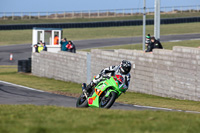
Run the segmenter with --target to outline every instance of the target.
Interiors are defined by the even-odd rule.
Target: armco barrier
[[[134,26],[141,25],[143,24],[143,20],[130,20],[126,21],[112,21],[100,22],[96,22],[78,23],[63,23],[45,24],[15,24],[9,25],[11,24],[5,25],[0,25],[0,30],[14,30],[29,29],[33,29],[33,27],[53,28],[85,28],[100,27],[104,27],[121,26]],[[186,18],[171,18],[161,19],[161,24],[166,24],[183,23],[200,22],[200,17],[190,17]],[[146,20],[146,24],[148,25],[152,25],[154,24],[154,20],[152,19],[148,19],[150,20]]]
[[[200,49],[196,48],[182,47],[174,47],[173,50],[164,50],[154,49],[153,54],[135,50],[123,50],[105,51],[94,49],[90,53],[84,52],[71,53],[65,52],[51,53],[47,52],[35,53],[32,54],[32,74],[43,77],[53,78],[65,81],[70,81],[80,83],[86,82],[92,79],[92,76],[97,75],[102,69],[111,65],[118,65],[123,59],[128,60],[132,62],[133,66],[131,73],[132,78],[130,84],[129,91],[133,91],[165,97],[169,97],[174,98],[191,100],[200,101]],[[87,65],[91,65],[90,67]]]

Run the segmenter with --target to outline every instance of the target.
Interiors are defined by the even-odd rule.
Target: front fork
[[[86,85],[87,87],[86,83],[83,83],[82,85],[82,89],[84,96],[85,94],[86,100],[88,97],[86,93]]]

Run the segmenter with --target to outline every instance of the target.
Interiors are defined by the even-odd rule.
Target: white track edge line
[[[194,39],[189,39],[192,40],[200,40],[200,38],[196,38]]]
[[[0,83],[4,83],[10,85],[20,87],[27,89],[36,91],[41,92],[46,92],[41,90],[40,90],[28,87],[20,85],[19,85],[12,83],[0,80]]]
[[[191,111],[183,110],[179,110],[166,108],[155,107],[149,106],[148,106],[134,105],[132,106],[139,107],[148,108],[161,110],[172,111],[184,112],[189,113],[196,113],[200,114],[200,112],[196,111]]]
[[[170,110],[170,111],[175,109],[164,108],[158,107],[146,106],[137,105],[133,105],[133,106],[140,107],[149,108],[162,110]],[[181,109],[181,111],[182,111],[182,110]]]

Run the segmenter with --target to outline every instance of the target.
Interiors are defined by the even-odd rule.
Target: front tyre
[[[83,108],[88,107],[88,103],[87,99],[84,94],[80,94],[82,95],[77,99],[76,106],[78,108]]]
[[[98,107],[103,108],[107,108],[107,109],[111,107],[115,101],[117,97],[117,93],[116,93],[112,91],[107,98],[106,96],[105,98],[105,95],[101,98],[100,103],[99,105],[101,105]]]

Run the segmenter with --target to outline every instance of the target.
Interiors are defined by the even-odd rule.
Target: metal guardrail
[[[143,21],[144,20],[130,20],[126,21],[112,21],[100,22],[96,22],[78,23],[57,23],[51,24],[53,23],[45,24],[18,24],[4,25],[0,25],[0,30],[16,30],[29,29],[33,29],[33,27],[53,28],[85,28],[100,27],[104,27],[121,26],[133,26],[142,25]],[[169,18],[161,19],[161,24],[168,24],[183,23],[200,22],[200,17],[190,17],[186,18]],[[148,19],[150,20],[146,20],[146,25],[152,25],[154,24],[154,20],[152,19]]]

